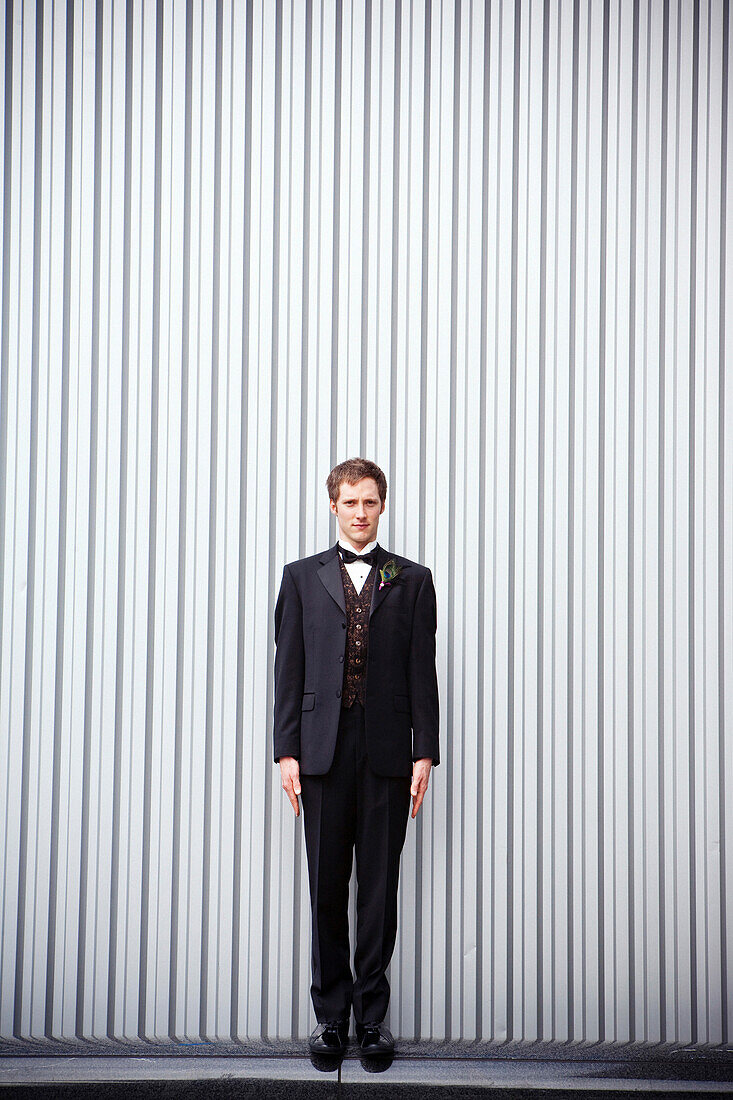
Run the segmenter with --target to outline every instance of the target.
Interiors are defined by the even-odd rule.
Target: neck
[[[368,542],[360,544],[354,543],[351,539],[341,533],[339,536],[339,541],[345,546],[357,553],[362,553],[376,544],[377,539],[373,539]]]

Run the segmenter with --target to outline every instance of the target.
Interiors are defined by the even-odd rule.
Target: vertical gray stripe
[[[400,220],[399,191],[401,160],[400,138],[401,88],[402,0],[395,0],[395,39],[393,73],[393,106],[392,177],[392,210],[390,310],[390,411],[389,470],[396,470],[396,442],[400,428],[397,415],[398,402],[396,366],[398,361],[399,273],[399,250]],[[390,528],[389,545],[394,544],[394,512],[389,510]]]
[[[248,575],[246,551],[248,533],[247,518],[247,461],[249,437],[249,413],[248,390],[250,370],[249,347],[250,331],[251,247],[252,99],[252,42],[253,0],[247,0],[245,34],[244,158],[243,237],[242,379],[240,421],[242,431],[239,470],[240,508],[238,520],[238,574],[240,581],[238,588],[237,631],[236,720],[234,804],[233,889],[231,989],[231,1035],[236,1038],[240,1035],[239,1004],[241,995],[239,979],[240,965],[240,944],[242,925],[241,896],[244,854],[242,844],[243,796],[245,760],[244,749],[244,660],[246,617],[245,594]]]
[[[3,132],[3,239],[2,262],[2,323],[0,327],[0,392],[3,398],[0,402],[0,512],[0,578],[5,576],[5,540],[7,499],[8,435],[8,404],[7,397],[9,385],[9,330],[10,294],[9,290],[12,212],[12,124],[14,112],[13,89],[13,50],[14,0],[6,0],[6,11],[4,33],[4,109]],[[2,634],[4,615],[4,601],[0,599],[0,638]]]
[[[666,861],[665,764],[665,686],[666,612],[664,597],[665,585],[665,451],[666,443],[665,420],[666,388],[666,297],[665,293],[667,269],[667,175],[668,141],[669,75],[669,0],[665,0],[663,12],[660,190],[659,334],[658,341],[659,371],[659,415],[657,561],[658,588],[657,609],[658,662],[657,667],[657,703],[658,719],[657,752],[659,762],[657,788],[658,810],[657,851],[659,874],[659,899],[666,897]],[[658,970],[659,975],[658,1008],[661,1042],[666,1040],[667,1000],[666,977],[666,925],[664,904],[658,905],[658,927],[659,947]]]
[[[53,1015],[56,939],[56,899],[58,875],[59,831],[59,815],[63,690],[63,662],[66,602],[65,597],[69,417],[70,300],[71,292],[71,240],[73,149],[74,4],[70,3],[67,10],[66,29],[65,143],[63,291],[61,433],[59,471],[59,542],[57,575],[58,595],[55,646],[52,791],[47,960],[44,1032],[49,1038],[53,1033]],[[16,997],[16,1010],[20,1006]]]
[[[538,423],[537,568],[538,581],[536,630],[537,634],[537,677],[536,700],[538,730],[545,730],[544,705],[544,572],[545,568],[544,551],[545,427],[545,397],[547,362],[546,341],[547,315],[547,212],[549,78],[550,0],[544,0],[542,23],[541,175],[540,213],[539,302]],[[535,1029],[538,1036],[543,1034],[544,974],[544,940],[543,919],[546,909],[544,894],[544,849],[543,840],[544,800],[543,796],[545,780],[541,751],[537,763],[537,782],[535,794],[537,802],[537,861],[535,885],[538,917],[536,967],[537,975],[537,1000]]]
[[[130,356],[130,297],[131,177],[133,33],[133,0],[127,0],[125,12],[125,102],[124,160],[123,264],[122,338],[121,367],[120,497],[118,511],[118,536],[116,613],[114,755],[112,825],[112,850],[110,864],[110,925],[108,967],[107,1034],[111,1038],[116,1034],[115,1005],[117,990],[117,957],[119,924],[118,903],[119,899],[122,765],[124,650],[126,607],[126,552],[128,432]]]
[[[482,111],[481,249],[480,342],[479,407],[483,426],[487,400],[488,326],[488,252],[489,206],[490,86],[491,4],[484,2],[484,17]],[[487,655],[484,641],[486,626],[485,610],[487,597],[486,556],[483,552],[477,559],[477,732],[476,759],[477,783],[476,797],[479,808],[484,805],[486,794],[484,783],[484,748],[487,731],[484,721],[486,699],[485,670]],[[483,1000],[484,996],[484,915],[488,908],[484,903],[484,829],[479,827],[477,838],[476,867],[476,895],[477,903],[476,926],[476,1035],[484,1034]],[[478,535],[482,548],[488,542],[486,492],[478,495]],[[482,484],[486,484],[487,462],[486,430],[479,433],[479,475]]]
[[[217,0],[215,23],[214,156],[212,280],[212,326],[209,499],[208,565],[205,726],[204,794],[201,949],[199,1004],[199,1035],[209,1035],[208,1016],[208,1001],[211,871],[213,730],[216,605],[217,526],[218,444],[219,409],[220,299],[222,112],[222,51],[223,17],[222,0]],[[204,39],[202,26],[202,53]]]
[[[311,132],[312,92],[312,0],[306,0],[305,15],[304,163],[303,188],[303,278],[301,302],[302,312],[301,356],[302,356],[300,406],[301,440],[300,471],[308,469],[308,421],[307,394],[309,383],[309,345],[310,247]],[[306,554],[305,534],[306,530],[305,517],[301,515],[299,554]]]
[[[331,369],[330,454],[330,469],[339,462],[336,448],[338,413],[340,401],[338,343],[339,338],[340,282],[340,236],[341,144],[342,104],[342,54],[343,0],[335,0],[334,113],[334,155],[332,237]]]
[[[448,464],[450,485],[456,484],[456,389],[458,310],[458,235],[460,123],[461,65],[461,0],[455,0],[453,34],[452,166],[451,185],[451,257],[450,280],[450,362],[448,414]],[[453,753],[446,755],[446,891],[445,914],[445,968],[446,972],[445,1001],[446,1006],[445,1025],[447,1034],[452,1034],[452,959],[454,934],[461,935],[461,926],[454,932],[452,917],[453,897],[453,817],[454,813],[453,790]],[[449,570],[447,578],[447,630],[450,637],[455,635],[455,570]],[[456,493],[450,493],[448,503],[448,528],[452,535],[451,554],[452,560],[460,551],[460,544],[455,522]],[[453,661],[448,660],[446,670],[446,696],[444,705],[448,713],[452,712],[455,691]]]
[[[361,256],[362,260],[361,283],[361,362],[360,407],[365,409],[367,396],[368,345],[369,293],[369,244],[371,148],[370,140],[371,118],[372,21],[372,0],[364,0],[365,27],[364,40],[364,110],[362,139],[363,143],[363,191]],[[364,456],[366,449],[366,420],[362,417],[360,421],[359,444],[359,454]]]
[[[709,296],[708,263],[708,231],[710,167],[710,92],[711,70],[711,0],[707,0],[707,28],[705,56],[706,69],[705,112],[705,143],[704,158],[705,168],[703,172],[704,199],[702,207],[704,242],[702,262],[702,280],[706,302]],[[702,970],[706,988],[702,996],[704,1025],[707,1037],[710,1027],[710,995],[711,977],[707,974],[704,962]],[[702,864],[701,891],[707,904],[710,892],[710,877],[707,865]],[[702,310],[702,346],[705,354],[707,347],[708,323],[707,310]],[[702,925],[705,942],[702,953],[705,958],[709,933],[708,909],[706,903],[705,916]],[[705,777],[709,770],[709,758],[707,747],[703,746],[700,774]],[[707,426],[706,408],[707,380],[707,368],[704,366],[702,413]],[[703,493],[703,537],[706,537],[708,511],[706,493]],[[708,823],[704,815],[702,823],[703,844],[708,847]],[[706,471],[705,452],[707,447],[703,446],[703,480]],[[703,598],[703,611],[707,606],[707,600]],[[703,693],[703,702],[707,694],[707,685]],[[707,558],[703,550],[703,564]],[[704,568],[703,575],[708,573]],[[707,801],[704,795],[703,804]],[[703,684],[705,679],[703,670]]]
[[[86,948],[87,932],[89,840],[89,813],[91,794],[90,767],[92,748],[93,689],[96,651],[94,627],[96,560],[96,525],[98,426],[98,402],[100,355],[99,340],[101,213],[103,74],[103,0],[95,0],[95,84],[93,208],[93,262],[91,324],[90,465],[88,498],[87,575],[85,630],[86,644],[84,690],[84,743],[82,767],[80,880],[79,891],[79,916],[78,920],[75,1034],[81,1039],[85,1034],[84,1005],[87,970]]]
[[[31,354],[31,434],[27,441],[29,448],[29,486],[27,576],[27,595],[25,607],[25,637],[23,703],[23,744],[21,770],[20,839],[18,887],[14,1008],[14,1034],[19,1035],[22,1024],[26,926],[26,894],[28,887],[28,851],[29,829],[28,810],[31,740],[31,704],[32,700],[36,558],[36,490],[38,478],[38,459],[37,448],[38,426],[39,321],[40,313],[42,161],[43,157],[43,49],[44,3],[40,0],[36,8],[34,147],[33,200],[34,204]],[[21,118],[24,109],[21,96]],[[11,183],[6,176],[6,188]],[[23,253],[21,240],[20,259]]]
[[[514,1001],[514,925],[515,887],[513,849],[514,839],[514,791],[515,769],[514,751],[515,717],[514,697],[515,689],[515,670],[514,666],[516,577],[515,568],[516,540],[516,459],[517,435],[516,412],[517,347],[519,145],[521,63],[521,3],[514,4],[513,61],[512,160],[511,269],[510,361],[509,366],[509,472],[507,525],[508,529],[507,672],[507,780],[506,803],[507,851],[507,886],[506,909],[507,931],[507,985],[506,994],[507,1038],[515,1038]]]
[[[234,866],[231,967],[231,1035],[236,1038],[240,1033],[239,1004],[241,993],[239,983],[240,957],[240,942],[242,919],[240,895],[241,891],[244,854],[242,848],[242,829],[244,774],[244,645],[247,614],[244,598],[247,587],[247,515],[248,493],[247,456],[249,441],[249,409],[248,390],[250,371],[250,317],[252,182],[252,0],[248,0],[244,34],[244,223],[243,234],[242,379],[240,422],[242,432],[239,465],[239,516],[237,638],[237,723],[236,760],[234,764],[234,839],[233,862]]]
[[[649,817],[652,785],[646,760],[640,762],[640,785],[639,810],[643,824],[641,828],[644,848],[643,871],[637,903],[642,913],[641,926],[645,942],[642,958],[643,973],[646,968],[646,957],[651,957],[651,951],[646,955],[646,944],[649,938],[652,921],[647,918],[649,911],[659,908],[659,901],[651,896],[651,883],[649,853],[653,844],[653,830],[645,825]],[[643,280],[643,311],[642,327],[645,332],[651,320],[649,302],[652,279],[649,273],[650,255],[649,241],[652,212],[650,201],[650,189],[651,142],[647,139],[642,148],[644,160],[644,204],[643,225],[644,229],[643,260],[645,276]],[[644,135],[652,134],[651,92],[652,84],[652,1],[646,0],[646,76],[644,94]],[[641,499],[641,532],[642,544],[646,539],[646,532],[652,528],[648,518],[652,498],[646,487],[651,480],[647,475],[648,452],[646,432],[642,430],[640,442],[641,460],[640,465],[644,478],[644,488]],[[651,430],[653,424],[652,405],[648,395],[651,372],[646,372],[646,356],[641,355],[642,405],[644,424],[648,422]],[[639,691],[645,712],[641,722],[643,742],[652,744],[647,731],[646,711],[648,696],[646,671],[650,664],[644,656],[644,674]],[[645,978],[642,982],[643,1016],[647,1018],[650,1010],[650,996]],[[648,580],[646,565],[643,573],[645,602],[652,586]],[[646,622],[641,633],[644,638],[647,633]]]
[[[605,807],[603,766],[605,746],[604,702],[605,682],[605,610],[604,605],[605,571],[604,549],[605,537],[605,453],[606,319],[607,222],[608,212],[608,114],[609,92],[609,0],[603,0],[603,53],[602,76],[601,140],[600,260],[599,269],[599,335],[598,486],[597,490],[598,514],[597,604],[598,608],[597,758],[598,763],[597,782],[598,827],[597,858],[598,875],[597,890],[598,928],[596,946],[598,962],[597,984],[598,1026],[599,1039],[606,1040],[605,991],[605,898],[604,860],[605,832],[604,823]]]
[[[12,222],[12,125],[15,107],[13,93],[14,0],[6,0],[4,35],[4,109],[3,132],[3,229],[0,346],[0,580],[4,596],[6,530],[8,505],[7,494],[7,471],[10,461],[8,446],[8,396],[10,377],[9,347],[11,230]],[[17,1035],[21,1020],[19,1001],[22,996],[22,985],[18,985],[17,971],[22,969],[21,931],[19,920],[16,926],[16,968],[13,1017],[13,1033]],[[2,888],[4,893],[7,888],[8,862],[8,846],[4,842],[0,847],[3,861]],[[4,598],[0,598],[0,646],[5,636]],[[9,771],[4,795],[6,808],[9,803],[10,775]],[[21,790],[23,790],[24,775],[21,770]],[[24,856],[20,863],[21,868],[25,860]],[[19,900],[22,893],[19,888]]]
[[[585,780],[587,761],[587,745],[586,724],[584,719],[581,725],[580,752],[581,769],[580,796],[581,807],[579,848],[582,855],[579,876],[583,900],[578,923],[583,944],[587,943],[589,922],[586,918],[585,899],[587,884],[585,838],[588,834],[588,824],[594,813],[589,807],[588,786]],[[589,1006],[587,952],[582,950],[576,982],[581,990],[581,1004],[575,1018],[577,1022],[576,1034],[588,1037],[588,1010]],[[592,225],[589,199],[591,188],[591,120],[596,124],[590,104],[586,112],[584,139],[585,145],[584,169],[585,173],[584,210],[585,225]],[[590,246],[586,236],[583,260],[583,344],[585,355],[589,357],[589,297],[587,289],[591,284],[590,271]],[[582,369],[583,447],[581,461],[581,479],[584,480],[589,458],[588,434],[589,414],[588,380],[590,371]],[[594,59],[593,8],[588,11],[588,39],[586,63],[586,86],[590,95],[592,66]],[[582,702],[583,714],[587,713],[586,698],[586,660],[582,659],[579,693]],[[583,654],[587,653],[587,633],[584,615],[581,630]],[[584,502],[581,509],[583,539],[587,538],[586,507]],[[584,576],[586,555],[584,548],[580,556]],[[581,585],[581,604],[585,585]],[[588,494],[584,488],[584,498]]]
[[[573,7],[570,194],[569,344],[568,367],[568,439],[567,443],[568,489],[566,544],[567,566],[567,635],[566,640],[567,756],[566,807],[567,833],[567,892],[569,899],[574,896],[576,859],[573,805],[575,796],[574,753],[575,730],[572,702],[575,690],[574,662],[575,650],[574,626],[575,618],[575,401],[577,296],[578,153],[578,108],[580,13],[579,0],[574,0]],[[575,975],[575,913],[573,905],[569,905],[567,919],[566,968],[567,972],[568,1028],[571,1034],[576,1034]]]
[[[199,312],[201,304],[203,276],[202,249],[205,210],[203,169],[205,144],[204,119],[207,99],[203,74],[205,70],[205,12],[202,4],[198,16],[199,31],[198,50],[199,55],[198,108],[198,147],[201,152],[197,165],[197,190],[198,194],[196,236],[198,246],[195,256],[196,283],[194,316]],[[210,712],[211,670],[208,656],[211,652],[211,594],[212,574],[216,559],[211,553],[213,536],[211,527],[213,500],[208,496],[209,513],[207,517],[208,535],[208,555],[206,613],[206,638],[200,641],[207,654],[204,693],[204,772],[203,777],[204,799],[204,815],[201,857],[202,861],[202,872],[208,871],[209,861],[210,828],[206,816],[207,786],[210,786]],[[185,951],[186,969],[186,987],[196,981],[188,968],[191,955],[195,958],[197,947],[199,955],[199,1024],[206,1011],[200,999],[206,993],[205,966],[208,960],[207,955],[201,957],[202,941],[208,932],[207,879],[202,873],[201,890],[201,905],[202,921],[201,938],[197,945],[191,921],[186,920]],[[191,788],[188,799],[186,879],[187,883],[193,876],[195,845],[193,841],[194,807],[198,800]],[[198,426],[201,420],[201,395],[203,387],[198,385],[199,346],[193,359],[197,376],[193,386],[196,427],[193,442],[197,466],[200,454]],[[191,732],[188,736],[188,761],[190,778],[198,772],[197,749],[195,745],[195,735]],[[216,420],[215,406],[211,406],[209,430],[210,443]],[[215,462],[215,451],[209,451],[209,478]],[[198,586],[193,602],[194,607],[199,603]],[[194,541],[192,556],[195,562],[198,558]],[[198,492],[194,490],[193,499],[194,508],[198,498]],[[216,258],[216,247],[212,251],[212,265]],[[188,1029],[188,1014],[184,1009],[184,1018]],[[213,378],[210,386],[215,390]]]
[[[689,826],[688,854],[690,879],[689,910],[690,926],[689,950],[690,954],[690,991],[691,1037],[693,1043],[698,1042],[697,963],[697,869],[695,860],[696,838],[695,804],[696,798],[695,706],[696,702],[695,628],[696,525],[695,520],[696,474],[695,424],[696,410],[695,359],[696,355],[697,231],[698,92],[699,88],[699,0],[694,0],[693,9],[691,133],[691,157],[690,268],[689,321],[689,409],[688,432],[689,461],[688,518],[688,694]]]
[[[679,285],[679,271],[680,253],[678,248],[680,211],[680,125],[682,34],[682,19],[679,11],[676,22],[675,140],[674,145],[674,216],[672,220],[673,228],[673,269],[672,276],[675,287]],[[672,301],[672,326],[673,330],[672,353],[673,374],[672,403],[676,415],[678,386],[677,377],[678,365],[682,358],[678,353],[679,311],[685,304],[675,296]],[[679,1012],[680,950],[678,930],[680,914],[676,913],[671,928],[672,945],[671,960],[674,976],[674,997],[672,1007],[676,1016]],[[677,472],[679,447],[677,424],[677,417],[673,413],[671,434],[674,458],[672,465],[672,518],[677,518]],[[672,889],[677,891],[679,871],[683,857],[674,827],[674,811],[672,817],[673,850],[675,857],[672,870]],[[678,579],[676,567],[677,547],[676,542],[673,547],[672,570],[675,587]],[[670,729],[674,731],[677,708],[672,704]],[[672,649],[675,679],[677,674],[676,650],[679,646],[675,645]],[[676,752],[672,751],[675,779],[677,765]],[[681,637],[684,628],[680,627],[680,644],[687,645],[687,638]],[[675,622],[680,618],[675,607],[671,619]],[[676,787],[672,788],[676,797]]]
[[[430,39],[433,26],[433,0],[425,0],[425,34],[423,42],[423,193],[422,197],[423,219],[422,253],[420,257],[420,405],[418,514],[425,516],[426,494],[425,474],[427,415],[427,397],[426,380],[428,351],[427,347],[428,313],[428,250],[430,218]],[[425,531],[420,524],[418,544],[418,556],[421,562],[425,556]],[[418,845],[422,829],[423,817],[418,817]]]
[[[725,526],[726,518],[724,504],[726,497],[725,455],[726,361],[726,295],[728,164],[727,152],[730,27],[730,12],[728,3],[723,3],[721,136],[720,221],[719,231],[720,249],[718,309],[719,313],[718,327],[719,383],[718,408],[718,512],[717,516],[718,616],[718,820],[720,892],[720,909],[721,1009],[722,1043],[730,1043],[728,1008],[728,929],[726,910],[728,895],[726,829],[727,792],[726,787],[726,717],[727,687],[725,673],[725,587],[726,565]]]
[[[174,723],[175,738],[173,784],[173,826],[172,849],[171,917],[169,980],[168,1032],[171,1037],[178,1035],[176,1027],[179,955],[178,951],[181,844],[181,823],[183,728],[184,634],[186,594],[186,543],[188,500],[188,399],[190,352],[189,338],[191,279],[191,185],[193,22],[193,0],[186,0],[185,115],[184,148],[183,211],[182,315],[180,422],[181,432],[179,466],[180,474],[178,523],[175,714]]]
[[[491,818],[489,834],[490,868],[490,886],[489,909],[492,914],[496,913],[497,898],[496,879],[497,825],[499,818],[497,791],[496,745],[497,741],[497,642],[499,627],[497,611],[498,571],[494,570],[492,581],[492,643],[490,676],[492,703],[490,730],[491,736],[491,755],[490,764],[491,786]],[[494,372],[493,397],[494,419],[492,426],[493,449],[492,522],[492,558],[497,561],[499,536],[498,436],[499,336],[499,290],[497,285],[494,295],[494,340],[493,357],[497,367]],[[501,172],[502,113],[499,108],[497,127],[497,153],[494,177],[497,196],[495,203],[494,234],[496,240],[500,240],[500,219],[501,205],[499,199]],[[496,1024],[496,967],[492,966],[491,995],[492,1013],[490,1027],[493,1035]],[[489,952],[491,960],[497,957],[498,936],[496,930],[497,921],[492,919]],[[503,75],[503,50],[498,48],[497,96],[500,104]],[[498,38],[500,44],[503,40],[504,6],[499,4]],[[511,1034],[506,1028],[507,1038]]]
[[[423,94],[422,165],[421,274],[420,355],[420,385],[418,485],[418,515],[424,518],[426,503],[426,448],[427,396],[426,387],[427,365],[428,287],[429,271],[430,157],[431,60],[432,0],[426,0],[423,48]],[[422,957],[423,908],[422,904],[423,884],[422,866],[424,849],[423,816],[419,814],[416,823],[415,953],[417,959]],[[422,970],[418,968],[415,983],[415,1035],[419,1038],[422,1034]],[[423,561],[425,549],[425,528],[423,520],[418,527],[418,558]]]
[[[282,0],[277,0],[276,9],[275,50],[274,129],[273,133],[274,151],[273,224],[272,308],[270,394],[271,420],[270,451],[270,470],[277,469],[278,442],[276,409],[280,366],[278,336],[279,312],[280,250],[281,121],[282,81]],[[264,832],[267,856],[264,860],[262,940],[262,961],[263,973],[268,973],[270,956],[269,930],[270,926],[271,862],[269,855],[269,841],[272,831],[271,783],[266,783],[264,789]],[[279,567],[276,551],[276,526],[277,514],[274,508],[269,511],[268,560],[269,591],[274,591]],[[269,1007],[269,990],[267,982],[263,982],[261,1018],[261,1032],[263,1039],[268,1035],[267,1022]],[[273,760],[272,730],[267,731],[267,760]],[[268,680],[268,699],[273,703],[269,690],[271,685]]]
[[[140,951],[138,988],[138,1034],[141,1039],[146,1037],[148,954],[150,927],[150,862],[153,747],[155,740],[154,715],[154,684],[156,645],[156,591],[158,488],[158,447],[160,352],[162,146],[162,107],[164,20],[165,8],[163,0],[157,0],[156,11],[155,126],[154,173],[154,203],[153,272],[151,392],[151,422],[148,525],[149,535],[147,593],[147,608],[145,710],[145,729],[141,869]]]
[[[628,478],[627,525],[627,689],[626,743],[628,784],[627,823],[629,852],[633,853],[638,849],[634,825],[635,818],[634,717],[635,706],[634,649],[635,619],[635,506],[636,324],[637,206],[639,24],[639,0],[634,0],[633,8],[630,195],[629,272],[629,327],[628,342],[629,352],[627,473]],[[634,860],[630,857],[627,862],[628,919],[628,994],[629,1034],[636,1035],[636,952],[634,918],[635,901]]]
[[[560,195],[561,162],[560,147],[561,136],[560,125],[562,94],[561,80],[555,79],[553,142],[555,162],[553,184],[553,218],[552,251],[557,269],[560,218],[558,214]],[[552,415],[548,423],[551,444],[550,455],[550,482],[548,486],[549,499],[554,503],[557,498],[556,477],[557,401],[557,384],[554,370],[549,380],[552,397],[551,407]],[[556,881],[558,876],[554,875],[556,840],[555,814],[550,815],[547,859],[549,866],[549,883],[545,905],[550,914],[555,913]],[[551,756],[547,773],[547,800],[554,806],[556,794],[555,760]],[[555,271],[550,316],[559,316],[559,277]],[[554,662],[551,658],[548,672],[551,714],[554,710],[555,682]],[[550,975],[550,987],[554,990],[556,969],[556,950],[552,944],[547,964]],[[562,36],[558,33],[556,37],[554,64],[555,74],[561,72],[562,48]],[[550,999],[550,1030],[553,1035],[557,1033],[557,998],[553,995]],[[554,622],[556,601],[554,576],[551,571],[549,582],[550,619]],[[552,346],[549,352],[550,360],[553,365],[558,361],[558,328],[554,325]],[[554,554],[556,521],[553,508],[550,516],[548,540]]]
[[[342,0],[337,0],[335,16],[336,20],[335,50],[336,79],[334,113],[334,161],[333,226],[333,262],[331,377],[333,399],[331,409],[331,468],[337,463],[334,447],[336,434],[338,391],[338,341],[340,182],[340,137],[341,121],[340,98],[341,94]],[[301,921],[306,927],[305,945],[309,943],[307,934],[308,924],[307,914],[301,910],[301,887],[303,855],[303,832],[298,828],[294,833],[292,920],[293,933],[292,956],[293,976],[291,1018],[292,1035],[298,1035],[308,1028],[300,1023],[300,1008],[302,1003],[300,973],[297,963],[301,956],[302,948]],[[274,712],[274,682],[268,678],[268,715]],[[292,77],[290,91],[289,149],[292,154]],[[274,646],[274,615],[269,622],[271,653]],[[272,729],[268,725],[268,751],[273,758]],[[293,42],[291,13],[290,64],[292,72]],[[290,261],[288,256],[286,268],[290,282]],[[277,562],[277,556],[273,551],[272,560]],[[289,185],[288,201],[293,188]]]

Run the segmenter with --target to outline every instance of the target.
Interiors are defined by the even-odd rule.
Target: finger
[[[424,790],[422,790],[413,797],[413,801],[412,818],[415,818],[419,810],[423,800],[424,794]]]
[[[289,778],[283,781],[282,786],[295,812],[296,816],[299,816],[300,810],[297,795],[300,794],[300,786],[297,780],[294,781]]]

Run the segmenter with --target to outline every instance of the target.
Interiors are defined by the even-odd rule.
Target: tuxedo
[[[369,620],[369,639],[365,717],[369,764],[379,776],[411,776],[413,760],[429,757],[438,765],[439,704],[435,660],[436,602],[431,570],[379,547]],[[293,756],[299,759],[301,774],[326,774],[333,760],[340,717],[346,620],[346,607],[337,545],[323,552],[285,565],[275,611],[275,642],[274,757]],[[395,581],[379,588],[380,570],[391,558],[403,567]]]
[[[369,574],[371,594],[364,634],[366,658],[359,698],[345,705],[345,654],[353,623],[347,615],[345,588],[351,584],[335,544],[326,551],[285,565],[275,611],[274,759],[290,755],[299,761],[311,900],[313,940],[311,993],[318,1022],[349,1017],[352,1005],[357,1023],[382,1022],[387,1009],[390,989],[385,975],[396,937],[399,860],[408,821],[413,761],[426,757],[439,764],[439,704],[435,661],[436,601],[431,569],[377,546],[377,560]],[[355,982],[349,965],[348,887],[354,850],[358,877]],[[401,568],[390,584],[381,584],[381,570],[391,558]],[[349,591],[350,607],[355,604],[355,592]]]

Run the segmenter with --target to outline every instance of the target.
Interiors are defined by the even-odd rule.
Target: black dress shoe
[[[312,1054],[327,1054],[336,1055],[344,1052],[348,1044],[348,1021],[340,1020],[333,1020],[323,1023],[319,1023],[309,1038],[309,1048]]]
[[[387,1027],[381,1023],[356,1024],[357,1037],[360,1043],[360,1053],[366,1055],[393,1055],[395,1050],[394,1038]]]

